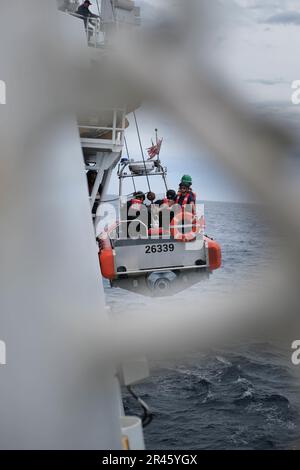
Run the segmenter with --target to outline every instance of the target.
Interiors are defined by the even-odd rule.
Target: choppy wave
[[[154,422],[145,430],[147,449],[271,449],[290,448],[300,437],[299,417],[300,401],[299,384],[290,368],[289,358],[282,349],[267,343],[252,344],[233,346],[230,350],[214,351],[205,355],[195,355],[173,362],[152,364],[152,373],[150,379],[135,387],[139,394],[151,407],[155,414]],[[207,230],[222,244],[224,265],[209,281],[198,286],[193,286],[189,291],[189,299],[198,299],[201,291],[214,293],[234,290],[237,281],[243,279],[251,284],[255,278],[248,266],[256,267],[262,260],[266,265],[272,257],[269,229],[258,219],[254,206],[242,204],[209,203],[206,209]],[[139,307],[146,301],[142,298],[119,290],[109,290],[106,284],[106,290],[109,303],[114,311],[122,312],[125,304],[128,309]],[[141,413],[133,399],[125,392],[125,407],[128,414]],[[168,304],[176,300],[169,299]]]

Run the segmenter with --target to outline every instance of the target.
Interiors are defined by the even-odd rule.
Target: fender
[[[221,248],[219,244],[215,241],[207,237],[203,237],[207,245],[208,249],[209,267],[211,271],[217,270],[217,269],[221,268],[222,264],[222,257]]]
[[[114,256],[114,252],[109,238],[107,237],[99,240],[99,260],[101,271],[103,277],[109,280],[114,280],[116,277],[115,265]]]

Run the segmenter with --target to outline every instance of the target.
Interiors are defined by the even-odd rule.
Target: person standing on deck
[[[177,195],[175,190],[168,190],[164,199],[158,200],[155,202],[155,206],[160,208],[159,209],[158,213],[159,221],[159,227],[164,229],[166,231],[170,230],[169,229],[170,223],[171,223],[175,215],[175,213],[172,209],[176,202]]]
[[[138,191],[133,194],[133,199],[127,202],[127,237],[132,239],[132,235],[137,235],[142,233],[147,228],[148,222],[148,209],[145,203],[146,196],[142,191]],[[132,222],[136,222],[135,224]]]
[[[192,190],[191,185],[192,187],[192,180],[191,176],[187,175],[184,175],[181,180],[181,182],[179,186],[179,189],[176,200],[176,204],[177,204],[183,207],[187,206],[191,206],[192,210],[192,213],[195,214],[196,210],[196,195]]]
[[[76,12],[76,14],[82,17],[85,25],[85,28],[88,34],[88,40],[90,39],[90,35],[92,34],[88,27],[88,22],[90,18],[100,18],[99,16],[94,14],[89,10],[89,6],[93,4],[88,0],[87,0],[82,3]]]
[[[175,190],[168,190],[164,199],[158,200],[155,203],[155,205],[162,206],[164,205],[170,207],[175,204],[177,195]]]

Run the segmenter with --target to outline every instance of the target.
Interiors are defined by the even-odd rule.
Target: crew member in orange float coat
[[[179,189],[178,194],[176,200],[176,204],[177,204],[183,207],[188,205],[191,206],[192,213],[195,215],[196,213],[196,195],[192,190],[191,185],[192,187],[192,178],[188,175],[184,175],[179,186]]]
[[[175,214],[172,210],[172,205],[173,207],[176,202],[177,195],[175,190],[168,190],[164,199],[158,200],[155,203],[155,205],[160,207],[159,220],[159,227],[166,229],[164,230],[169,230],[169,225],[173,219]],[[168,221],[168,225],[167,227],[163,227],[163,222],[164,220],[163,213],[168,210],[168,217],[164,219]]]
[[[140,191],[136,192],[135,192],[132,199],[131,200],[127,202],[127,212],[128,220],[134,220],[139,217],[140,214],[138,212],[137,215],[133,217],[128,215],[131,208],[135,210],[136,211],[138,211],[144,203],[146,198],[144,193]]]

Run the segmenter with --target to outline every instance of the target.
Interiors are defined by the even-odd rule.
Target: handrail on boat
[[[87,34],[89,47],[93,47],[97,48],[105,45],[106,41],[105,28],[105,24],[101,16],[96,17],[90,16],[86,17],[75,12],[67,10],[61,12],[79,19],[85,23],[86,19],[86,24],[85,29]]]

